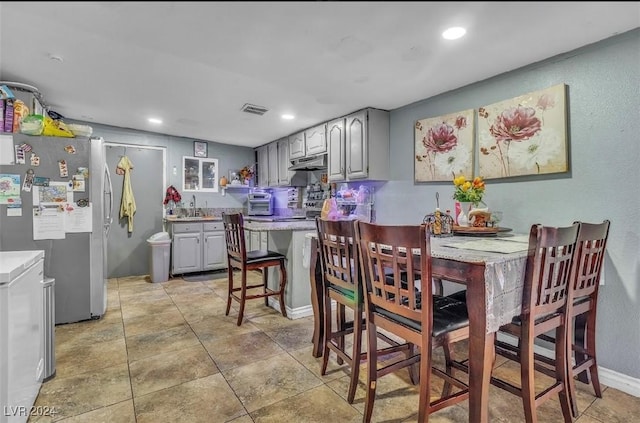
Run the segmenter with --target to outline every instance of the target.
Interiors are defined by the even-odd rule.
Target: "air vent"
[[[248,104],[244,104],[241,110],[245,112],[254,114],[259,115],[263,115],[269,110],[264,107],[250,104],[246,103]]]

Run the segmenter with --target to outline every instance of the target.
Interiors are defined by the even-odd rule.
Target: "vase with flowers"
[[[461,175],[457,177],[453,180],[455,190],[452,198],[459,202],[461,206],[459,212],[457,211],[456,219],[459,226],[469,226],[468,214],[472,207],[477,208],[482,201],[485,189],[485,183],[482,177],[478,176],[471,180],[467,180],[466,177]]]
[[[253,179],[254,173],[253,166],[245,166],[240,170],[239,174],[241,182],[244,185],[251,185]]]

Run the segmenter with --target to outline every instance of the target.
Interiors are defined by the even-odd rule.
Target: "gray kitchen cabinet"
[[[261,250],[265,251],[268,250],[268,233],[263,231],[257,231],[245,230],[245,242],[247,251],[257,250]]]
[[[268,186],[274,187],[279,185],[279,176],[278,172],[279,168],[278,155],[278,142],[274,141],[267,145],[268,153],[268,167],[269,171],[268,180]]]
[[[269,166],[268,145],[264,145],[256,149],[257,155],[257,159],[258,167],[257,165],[258,177],[257,185],[265,187],[269,185]]]
[[[346,164],[345,155],[345,118],[341,118],[336,120],[332,121],[327,124],[328,167],[328,177],[329,181],[343,181],[345,178],[345,168]]]
[[[344,117],[344,137],[340,128],[340,120],[332,121],[328,126],[330,172],[328,176],[330,181],[345,181],[366,179],[371,180],[389,180],[390,141],[389,130],[389,112],[381,110],[368,108]],[[344,155],[344,167],[342,167],[342,155]],[[343,149],[338,145],[343,142]]]
[[[226,252],[226,244],[224,236],[223,222],[188,222],[180,223],[172,222],[171,227],[172,243],[171,250],[172,274],[181,274],[209,270],[222,269],[227,267]]]
[[[278,149],[278,186],[288,186],[292,183],[292,179],[294,172],[289,171],[288,168],[290,166],[289,155],[289,145],[288,138],[284,138],[277,141]]]
[[[305,157],[306,152],[305,147],[305,132],[304,131],[288,136],[289,146],[289,160]]]
[[[327,151],[326,128],[326,124],[322,124],[315,127],[305,130],[305,156],[312,156],[326,153]]]
[[[221,222],[203,222],[203,270],[210,270],[223,269],[227,267],[227,262],[226,243],[224,229],[224,224]]]
[[[172,226],[172,243],[171,248],[172,274],[180,274],[194,272],[202,270],[202,252],[201,239],[202,223],[174,223]]]

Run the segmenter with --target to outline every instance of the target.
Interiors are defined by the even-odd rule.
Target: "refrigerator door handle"
[[[113,207],[112,182],[109,169],[107,164],[105,164],[105,184],[107,185],[104,187],[109,189],[105,191],[105,197],[107,194],[109,198],[108,205],[108,213],[105,217],[104,227],[105,229],[105,236],[109,236],[108,235],[112,221]]]

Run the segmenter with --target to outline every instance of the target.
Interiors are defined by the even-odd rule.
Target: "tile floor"
[[[362,422],[366,374],[363,370],[355,401],[351,406],[345,400],[348,384],[347,370],[331,358],[327,376],[320,376],[320,360],[311,356],[312,319],[287,320],[260,300],[249,301],[243,326],[236,326],[237,306],[235,302],[229,317],[225,316],[226,278],[197,282],[187,282],[180,278],[152,285],[145,276],[111,279],[108,288],[108,310],[103,319],[56,326],[56,376],[43,384],[35,405],[56,409],[56,416],[30,417],[30,422],[129,423],[214,422],[255,423]],[[405,370],[380,378],[373,417],[376,422],[415,422],[417,417],[417,387],[410,384]],[[577,423],[603,423],[639,421],[640,399],[611,388],[606,388],[602,399],[595,398],[588,387],[578,383],[580,416]],[[491,386],[489,410],[491,422],[523,422],[521,400],[508,393]],[[431,422],[467,422],[467,402],[432,414]],[[539,408],[539,421],[544,422],[562,422],[559,401],[553,400]],[[519,378],[518,368],[510,363],[499,362],[495,372],[515,380]]]

